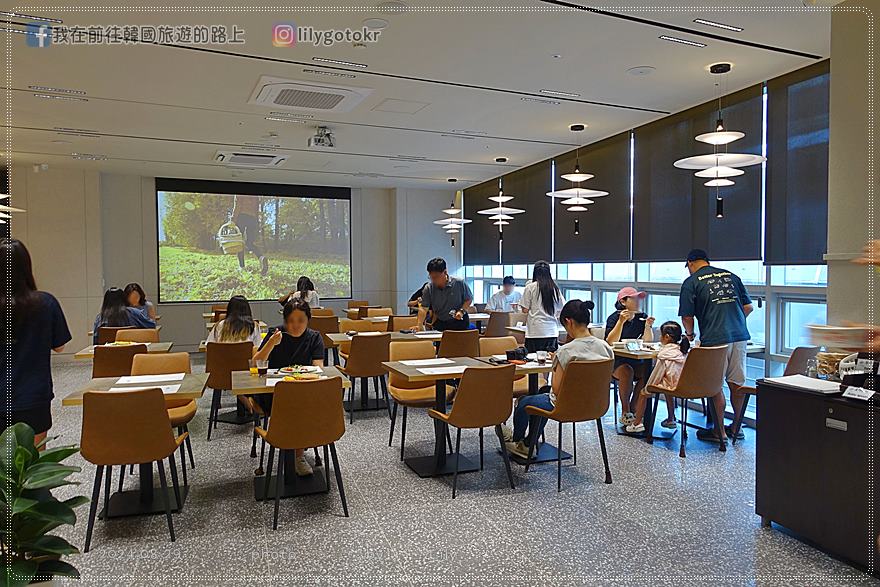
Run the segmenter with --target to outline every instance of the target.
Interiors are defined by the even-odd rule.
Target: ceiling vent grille
[[[294,110],[302,110],[325,113],[332,112],[349,112],[372,93],[372,89],[321,83],[290,80],[262,75],[248,103],[257,105],[266,106],[274,109],[283,108]]]
[[[256,168],[279,167],[287,160],[286,156],[262,153],[255,153],[235,151],[218,151],[215,155],[214,160],[227,166]]]

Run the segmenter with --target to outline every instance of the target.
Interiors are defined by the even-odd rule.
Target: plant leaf
[[[12,514],[14,515],[19,514],[27,510],[35,505],[39,503],[37,500],[25,498],[26,497],[19,497],[15,499],[12,508]]]
[[[49,463],[51,462],[58,463],[70,456],[79,452],[79,448],[75,446],[63,446],[46,450],[40,453],[37,462],[40,463]]]
[[[28,518],[42,520],[50,522],[58,522],[62,524],[74,524],[76,520],[76,516],[71,507],[64,503],[56,500],[53,497],[53,500],[39,503],[27,510],[26,514]]]
[[[22,487],[26,489],[49,488],[70,484],[66,479],[70,474],[81,471],[81,468],[76,466],[66,466],[51,462],[49,463],[43,463],[34,465],[28,469]]]
[[[19,549],[37,556],[42,556],[48,554],[66,555],[69,554],[78,554],[79,550],[68,542],[63,538],[52,535],[43,535],[30,542],[23,542],[19,544]]]
[[[45,577],[46,581],[52,576],[61,576],[73,578],[79,578],[80,574],[78,570],[70,564],[64,561],[58,560],[47,560],[40,563],[37,575],[41,580]]]
[[[9,566],[3,565],[0,569],[0,576],[3,580],[4,587],[12,587],[27,586],[35,576],[38,566],[37,562],[20,559],[16,559]]]
[[[32,461],[33,457],[27,449],[21,446],[16,446],[13,458],[13,468],[10,477],[14,480],[19,479],[25,472]]]

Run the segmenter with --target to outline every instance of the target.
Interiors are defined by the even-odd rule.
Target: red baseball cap
[[[617,302],[627,297],[636,297],[642,299],[646,298],[648,292],[639,291],[632,287],[625,287],[620,289],[617,295]]]

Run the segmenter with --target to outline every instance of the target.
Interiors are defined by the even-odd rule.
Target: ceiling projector
[[[316,134],[308,139],[308,148],[327,149],[335,149],[335,140],[331,131],[328,127],[320,126],[316,128]]]

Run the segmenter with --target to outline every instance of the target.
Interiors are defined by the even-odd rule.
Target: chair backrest
[[[479,339],[480,356],[503,355],[506,351],[516,349],[519,345],[513,336],[490,337],[483,337]]]
[[[119,330],[133,329],[133,326],[111,327],[103,326],[98,328],[97,344],[106,344],[110,342],[115,342],[117,333]]]
[[[389,317],[388,324],[388,331],[391,332],[408,329],[418,328],[418,315],[405,315],[397,316],[393,315]]]
[[[215,310],[214,313],[212,320],[215,324],[219,322],[220,321],[225,319],[227,313],[225,309],[223,310]]]
[[[347,308],[351,309],[369,305],[369,301],[365,300],[349,300],[347,303]]]
[[[515,364],[497,366],[488,366],[484,368],[467,368],[461,378],[449,418],[451,424],[460,428],[475,428],[499,425],[508,419],[512,411],[513,387],[515,372]]]
[[[438,357],[478,357],[480,354],[479,341],[479,333],[475,330],[455,331],[447,330],[442,333],[438,354]]]
[[[488,321],[483,335],[487,337],[502,337],[507,336],[511,333],[505,329],[510,325],[509,320],[510,312],[491,311],[493,312],[489,312],[490,317]]]
[[[286,450],[323,446],[337,441],[345,432],[343,405],[342,382],[340,376],[321,380],[282,382],[276,384],[273,395],[272,414],[266,439],[272,446]]]
[[[366,308],[366,317],[376,317],[393,316],[393,309],[386,307],[381,308]]]
[[[353,331],[360,332],[365,332],[374,331],[375,327],[373,323],[363,320],[341,319],[339,321],[339,332],[346,332]],[[351,347],[351,341],[344,341],[339,344],[340,353],[349,354]]]
[[[695,347],[688,352],[678,384],[675,389],[673,395],[685,398],[692,398],[711,397],[722,391],[724,377],[725,357],[727,350],[727,345],[711,347]]]
[[[127,376],[131,374],[133,358],[136,354],[143,353],[147,353],[147,346],[140,344],[132,344],[134,345],[116,346],[98,346],[94,347],[94,353],[92,374],[92,378],[109,377],[116,377]]]
[[[809,359],[816,358],[819,348],[815,346],[802,346],[794,349],[786,365],[784,375],[804,374],[806,370],[806,364]]]
[[[330,308],[312,308],[311,313],[312,317],[329,317],[334,316],[334,311]]]
[[[253,356],[254,347],[252,342],[248,341],[233,343],[207,342],[207,346],[205,370],[209,375],[205,386],[213,389],[228,390],[232,388],[231,375],[232,371],[247,371],[250,367],[250,362]]]
[[[527,314],[520,312],[511,312],[508,317],[509,321],[509,326],[515,326],[520,323],[525,324],[527,319]],[[520,345],[523,345],[525,341],[525,332],[512,332],[512,334]]]
[[[609,390],[613,368],[613,359],[592,361],[570,361],[565,369],[553,412],[559,421],[584,421],[600,419],[607,412],[609,405]]]
[[[340,332],[340,321],[338,317],[334,315],[324,315],[318,316],[313,313],[312,317],[309,321],[309,327],[321,333],[325,347],[333,346],[331,342],[327,337],[327,334]]]
[[[118,392],[86,392],[83,396],[83,407],[80,452],[87,461],[97,465],[140,464],[164,459],[175,450],[176,446],[162,391],[157,388],[141,390]]]
[[[181,373],[191,373],[191,367],[189,353],[185,352],[180,352],[176,353],[143,353],[134,355],[131,368],[131,375],[144,375]]]
[[[387,372],[382,363],[389,361],[389,349],[391,338],[391,333],[383,333],[379,334],[359,334],[354,336],[351,342],[349,355],[345,365],[345,372],[354,377],[371,377],[382,376]]]
[[[125,329],[121,330],[116,333],[116,341],[145,342],[155,343],[160,341],[159,334],[159,330],[155,328],[148,328],[146,329]]]
[[[226,312],[227,310],[227,303],[223,303],[221,304],[213,304],[211,307],[211,312],[215,312],[219,311]]]
[[[483,303],[477,303],[473,305],[476,311],[481,313],[485,311],[487,304]]]
[[[395,361],[426,359],[433,359],[436,355],[436,350],[432,341],[425,340],[423,341],[395,341],[390,343],[389,352],[389,361]],[[391,371],[389,378],[389,384],[394,387],[405,389],[419,389],[430,386],[433,387],[433,383],[429,382],[410,382],[405,378]]]

